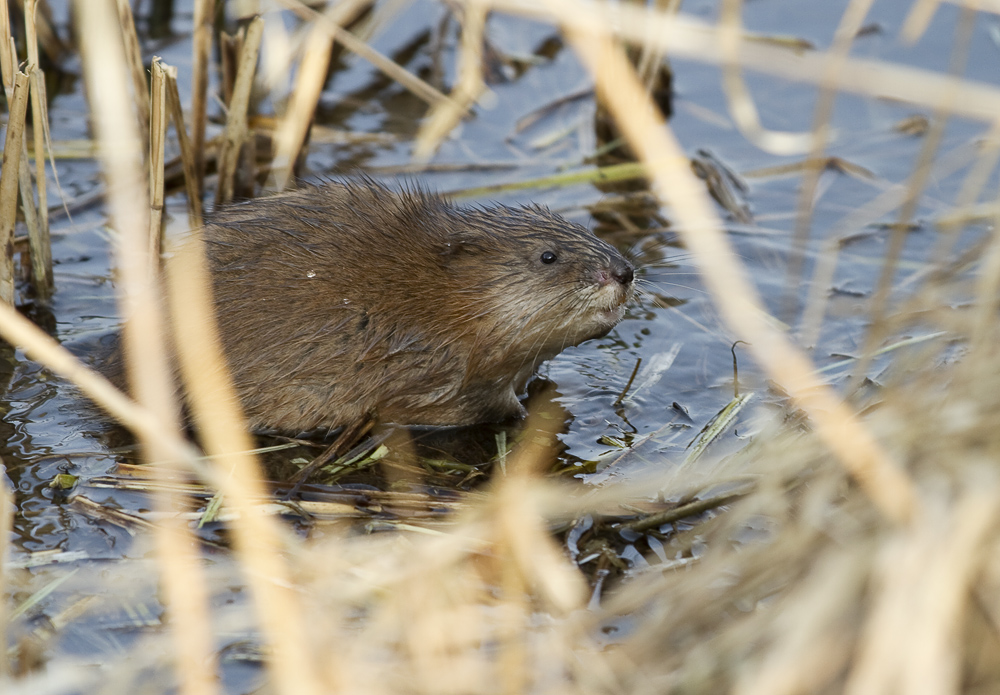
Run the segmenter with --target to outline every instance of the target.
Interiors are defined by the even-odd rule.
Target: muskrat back
[[[537,365],[571,345],[606,334],[621,318],[633,291],[633,267],[619,252],[584,228],[538,207],[514,208],[501,206],[460,209],[426,192],[394,192],[373,183],[351,184],[328,183],[225,208],[204,229],[220,332],[235,383],[252,427],[296,431],[347,424],[369,417],[400,424],[455,425],[501,420],[524,412],[517,399]]]

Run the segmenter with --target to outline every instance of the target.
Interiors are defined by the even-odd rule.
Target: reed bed
[[[975,693],[1000,688],[1000,511],[1000,352],[996,349],[1000,246],[993,230],[959,254],[947,240],[972,219],[1000,215],[995,198],[978,204],[1000,150],[994,130],[965,161],[969,172],[961,195],[942,218],[942,251],[919,285],[899,302],[891,298],[901,243],[937,161],[944,121],[958,115],[992,125],[1000,111],[1000,87],[961,80],[961,54],[948,75],[850,57],[850,48],[872,3],[851,0],[829,50],[805,52],[750,36],[740,24],[740,2],[725,0],[717,25],[684,16],[676,3],[606,5],[578,0],[466,0],[455,9],[463,28],[455,87],[446,95],[377,52],[347,28],[369,9],[362,1],[319,6],[284,0],[280,5],[309,23],[302,53],[259,53],[294,44],[269,12],[251,18],[231,41],[225,124],[216,139],[207,137],[208,70],[213,28],[211,2],[195,1],[191,109],[183,114],[174,68],[153,60],[150,93],[134,18],[126,0],[77,0],[75,27],[117,256],[118,282],[133,398],[118,392],[18,312],[12,252],[0,270],[0,335],[83,392],[134,433],[149,472],[150,510],[138,517],[108,509],[104,521],[128,527],[156,560],[64,569],[55,556],[46,570],[27,577],[16,572],[29,562],[0,551],[0,685],[9,693],[228,691],[220,676],[234,663],[264,664],[267,691],[302,694],[331,692],[494,693]],[[750,444],[722,459],[709,446],[742,412],[749,398],[738,393],[686,456],[602,486],[571,484],[549,475],[559,418],[536,403],[517,443],[498,439],[498,468],[487,488],[446,503],[383,491],[377,503],[399,513],[359,534],[336,522],[306,541],[279,517],[224,368],[198,238],[164,236],[165,141],[171,121],[178,136],[190,224],[199,225],[206,191],[220,205],[243,186],[268,194],[293,186],[334,46],[356,52],[429,105],[411,149],[416,163],[428,162],[452,130],[489,97],[482,66],[487,13],[510,12],[557,25],[593,78],[597,96],[637,161],[564,177],[644,180],[669,212],[726,325],[780,392],[776,408],[756,414]],[[796,231],[789,243],[788,288],[798,288],[817,178],[825,166],[833,97],[844,90],[933,109],[922,152],[908,180],[860,206],[828,240],[797,335],[770,317],[728,240],[723,224],[649,90],[663,55],[721,64],[732,120],[748,140],[766,152],[803,158]],[[804,349],[822,324],[829,278],[847,234],[898,210],[870,311],[871,325],[847,393],[835,390]],[[9,114],[0,191],[1,239],[12,250],[20,195],[24,225],[46,228],[44,185],[45,105],[37,47],[28,47],[26,71],[17,73],[6,0],[0,0],[0,56]],[[54,634],[69,633],[82,615],[99,614],[111,600],[134,602],[128,625],[148,629],[99,668],[68,653],[42,655]],[[771,132],[759,122],[743,73],[750,69],[819,86],[813,128],[803,133]],[[294,85],[271,123],[255,116],[253,90],[274,84],[298,60]],[[51,255],[41,233],[31,236],[31,287],[43,301],[51,287]],[[186,439],[168,362],[172,340],[197,444]],[[28,606],[57,593],[67,608],[43,626],[22,623]],[[336,519],[365,517],[359,500],[338,501],[293,511]],[[192,518],[205,516],[219,508],[227,536],[210,553]],[[934,2],[915,2],[901,34],[912,41],[932,22]],[[595,529],[606,537],[643,538],[630,569]],[[863,388],[869,365],[889,348],[894,356],[877,389]],[[1000,10],[984,2],[964,4],[957,45],[983,13]],[[30,185],[25,128],[30,93],[37,188]],[[623,470],[646,455],[637,441],[610,466]],[[0,491],[0,533],[8,534],[12,506],[5,486]],[[378,460],[383,442],[356,456],[339,452],[338,463]],[[257,157],[260,134],[270,135],[271,157]],[[79,507],[100,515],[101,505],[80,494]],[[404,436],[384,444],[412,456]],[[162,614],[145,605],[157,585]],[[26,15],[37,14],[36,0],[25,0]],[[930,337],[905,341],[907,330]]]

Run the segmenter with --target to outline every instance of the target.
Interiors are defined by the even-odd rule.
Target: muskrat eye
[[[547,251],[542,253],[541,257],[541,261],[545,264],[550,264],[554,262],[557,258],[555,252]]]

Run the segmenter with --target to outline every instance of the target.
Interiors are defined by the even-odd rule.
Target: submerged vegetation
[[[898,28],[869,23],[872,2],[851,1],[826,45],[744,29],[741,2],[722,0],[714,23],[685,12],[681,2],[600,4],[582,0],[461,2],[435,6],[441,19],[421,70],[407,70],[408,44],[386,57],[374,39],[407,11],[407,2],[192,2],[189,63],[174,66],[154,57],[152,36],[170,36],[170,2],[155,2],[137,23],[128,0],[78,0],[65,27],[45,0],[0,0],[0,62],[7,101],[0,209],[7,263],[0,263],[0,336],[29,358],[71,384],[133,433],[141,463],[120,462],[99,474],[60,468],[38,501],[103,530],[121,529],[132,550],[107,562],[65,546],[39,552],[9,543],[0,555],[0,683],[5,693],[122,692],[271,692],[556,693],[971,693],[997,690],[1000,641],[1000,351],[1000,242],[995,233],[1000,87],[964,78],[971,38],[996,21],[986,4],[906,2]],[[734,371],[705,369],[697,388],[725,388],[727,404],[699,422],[673,400],[636,428],[628,418],[663,381],[680,348],[658,343],[620,366],[613,391],[577,421],[542,379],[534,384],[524,424],[457,434],[471,455],[453,456],[447,433],[391,428],[350,430],[320,443],[277,437],[255,442],[243,425],[214,330],[202,249],[172,227],[197,227],[209,206],[286,189],[313,173],[308,156],[318,143],[389,143],[405,150],[409,164],[355,171],[369,176],[450,170],[434,156],[498,98],[500,78],[526,75],[566,45],[590,74],[586,89],[557,96],[513,125],[520,134],[570,102],[594,106],[585,158],[450,192],[455,198],[591,183],[602,192],[587,205],[602,234],[655,261],[669,230],[710,293]],[[50,219],[94,203],[71,199],[56,175],[70,146],[101,169],[101,223],[113,229],[116,281],[134,400],[122,394],[35,324],[61,291],[49,239]],[[704,123],[719,124],[774,159],[766,166],[734,167],[717,151],[688,157],[674,136],[673,66],[680,60],[717,65],[727,112],[681,104]],[[889,103],[927,112],[893,124],[915,151],[907,172],[889,178],[835,152],[835,100],[849,91],[873,108]],[[325,89],[345,51],[371,64],[415,115],[392,132],[339,130],[323,123]],[[947,14],[956,28],[949,73],[857,57],[851,46],[873,32],[916,43]],[[807,85],[813,126],[802,132],[769,130],[761,123],[749,71]],[[49,77],[71,63],[83,74],[92,140],[59,142],[48,127]],[[491,39],[491,15],[555,27],[533,55],[507,55]],[[752,278],[735,247],[741,235],[759,235],[777,248],[781,269]],[[832,219],[820,202],[831,171],[864,191]],[[761,181],[795,181],[792,204],[755,218]],[[571,463],[560,456],[571,421],[601,446],[601,455]],[[0,486],[0,538],[8,539],[29,503],[6,484]],[[655,321],[673,306],[652,280],[650,264],[637,311]],[[870,290],[836,280],[844,266],[865,266],[872,277]],[[857,334],[830,336],[830,324],[844,311],[862,317]],[[957,118],[976,133],[956,146],[945,135]],[[919,260],[903,252],[921,230],[932,236]],[[566,139],[566,130],[530,136],[540,150]],[[340,483],[361,472],[378,469],[379,486]],[[171,383],[176,372],[185,385],[184,417]],[[456,171],[506,167],[483,158]],[[682,325],[705,328],[693,312]]]

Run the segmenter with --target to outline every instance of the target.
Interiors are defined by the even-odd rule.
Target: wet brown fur
[[[587,230],[541,208],[498,207],[458,209],[437,196],[422,192],[395,193],[378,185],[329,183],[225,208],[204,229],[221,334],[237,389],[253,427],[297,431],[350,423],[369,416],[402,424],[453,425],[500,420],[524,412],[517,399],[537,365],[567,347],[607,333],[618,321],[633,290],[632,266],[614,249]],[[552,264],[541,261],[546,250],[557,255]]]

